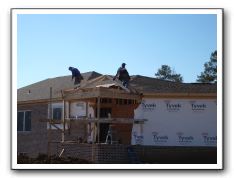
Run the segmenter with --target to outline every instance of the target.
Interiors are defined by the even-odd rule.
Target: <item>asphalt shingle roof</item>
[[[131,77],[130,84],[130,88],[136,90],[141,93],[198,93],[216,93],[217,88],[216,84],[204,83],[181,83],[168,81],[137,75]],[[33,100],[50,99],[50,87],[52,87],[52,98],[56,98],[61,97],[61,90],[64,90],[74,88],[74,83],[71,79],[71,75],[65,76],[47,79],[19,89],[17,90],[18,101],[28,101]],[[89,87],[94,87],[98,85],[110,84],[114,81],[110,80],[107,80],[95,82],[95,78],[102,76],[102,74],[93,71],[93,72],[82,73],[84,79],[81,83],[81,86]]]
[[[74,81],[71,80],[71,75],[67,75],[69,76],[55,77],[57,78],[51,78],[35,83],[31,85],[26,86],[18,89],[17,94],[17,100],[20,101],[22,101],[37,100],[42,99],[49,99],[50,97],[50,87],[52,87],[52,98],[62,97],[61,96],[61,90],[64,90],[74,88]],[[93,72],[82,73],[82,75],[84,79],[81,83],[86,83],[86,82],[95,78],[101,76],[101,74],[93,71]]]
[[[216,93],[217,88],[216,85],[217,84],[205,83],[182,83],[169,81],[153,78],[137,75],[136,76],[132,76],[131,81],[131,86],[140,91],[144,93],[148,92],[151,93]]]

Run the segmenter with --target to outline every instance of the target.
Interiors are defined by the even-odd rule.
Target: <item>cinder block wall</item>
[[[96,158],[95,162],[97,163],[104,164],[125,164],[129,163],[129,161],[127,153],[127,145],[102,145],[100,144],[96,146]]]
[[[144,146],[136,145],[132,147],[142,162],[146,163],[157,164],[216,164],[217,160],[217,148],[215,147],[179,147],[151,146]]]
[[[217,160],[217,147],[169,147],[147,146],[143,146],[137,145],[135,146],[131,146],[136,154],[141,163],[146,164],[144,163],[155,164],[216,164]],[[83,159],[91,161],[97,164],[127,164],[132,163],[128,155],[128,151],[127,149],[129,145],[119,145],[93,144],[95,145],[89,144],[67,144],[62,147],[57,147],[60,151],[63,147],[64,149],[63,157],[70,157]]]
[[[63,148],[64,150],[62,157],[69,157],[82,159],[90,161],[97,164],[118,164],[129,163],[127,152],[127,145],[115,145],[95,144],[66,144],[62,145],[60,143],[56,144],[53,144],[52,148],[52,154],[54,155],[58,155],[61,151]]]

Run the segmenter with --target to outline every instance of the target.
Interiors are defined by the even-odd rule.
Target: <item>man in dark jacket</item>
[[[74,85],[76,85],[80,84],[81,80],[83,80],[83,77],[78,69],[73,67],[69,67],[69,69],[72,73],[72,81],[74,77],[75,78]]]
[[[116,75],[113,79],[114,81],[117,77],[122,83],[124,87],[125,86],[127,88],[129,83],[130,77],[128,72],[126,68],[125,69],[126,64],[124,63],[122,63],[122,65],[118,70]]]

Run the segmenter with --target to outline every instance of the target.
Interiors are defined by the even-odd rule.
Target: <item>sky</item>
[[[141,75],[155,78],[155,74],[160,67],[165,64],[170,66],[177,73],[183,75],[183,81],[187,83],[196,82],[197,76],[204,70],[203,66],[205,62],[209,61],[211,53],[217,49],[217,16],[213,14],[109,14],[21,14],[17,16],[17,88],[19,88],[50,78],[68,75],[72,75],[68,68],[70,66],[75,67],[79,69],[81,73],[95,71],[104,74],[115,75],[118,68],[124,62],[130,75]]]

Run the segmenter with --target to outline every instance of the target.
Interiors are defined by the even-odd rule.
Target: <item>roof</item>
[[[217,85],[216,84],[208,83],[185,83],[175,82],[164,80],[148,77],[137,75],[136,76],[132,76],[131,81],[131,86],[143,93],[216,93],[217,89]]]
[[[108,87],[120,87],[125,90],[129,92],[140,93],[146,94],[147,93],[201,93],[205,94],[206,93],[216,93],[217,89],[216,84],[204,83],[185,83],[173,82],[139,75],[131,76],[129,91],[122,85],[119,81],[113,80],[113,76],[105,75],[92,71],[93,72],[82,73],[84,79],[81,83],[80,88]],[[19,89],[17,90],[18,101],[24,101],[50,99],[50,87],[52,87],[52,98],[57,98],[61,97],[61,91],[64,90],[74,89],[74,83],[71,79],[71,75],[65,76],[47,79]]]
[[[64,90],[74,88],[74,81],[71,80],[71,75],[67,75],[69,76],[63,76],[54,78],[50,78],[24,87],[18,89],[17,92],[17,100],[20,101],[38,100],[43,99],[49,99],[50,97],[50,87],[52,87],[52,98],[62,97],[61,96],[61,90]],[[92,71],[93,72],[82,73],[82,75],[84,79],[81,83],[87,83],[87,81],[89,81],[100,76],[102,76],[102,74]]]

